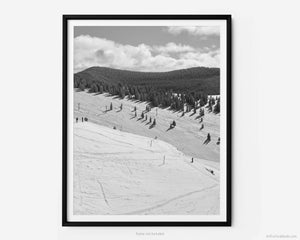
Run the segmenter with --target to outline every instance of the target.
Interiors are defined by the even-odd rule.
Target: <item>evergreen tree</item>
[[[81,91],[84,91],[86,87],[86,81],[87,80],[83,79],[80,81],[79,88]]]
[[[98,87],[100,95],[101,94],[102,94],[104,90],[102,85],[101,85],[99,86]]]
[[[120,86],[119,93],[119,97],[123,99],[125,96],[125,91],[122,86],[121,88]]]
[[[215,102],[215,98],[212,97],[211,100],[212,105],[215,105],[216,100]]]
[[[213,102],[209,101],[208,109],[211,113],[212,111],[212,103]]]
[[[208,141],[212,140],[211,139],[210,133],[208,133],[207,138]]]
[[[204,108],[200,108],[199,115],[201,117],[205,116],[204,115]]]
[[[157,96],[156,95],[153,99],[153,102],[152,103],[154,107],[157,107],[159,105],[159,101]]]
[[[74,88],[79,88],[80,82],[80,78],[74,77]]]
[[[90,87],[89,92],[94,93],[98,92],[98,87],[94,82],[91,86],[91,89]]]
[[[220,100],[218,100],[214,108],[214,112],[215,114],[220,113]]]

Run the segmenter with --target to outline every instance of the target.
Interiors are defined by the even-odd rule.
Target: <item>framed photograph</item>
[[[231,226],[231,15],[63,15],[63,100],[62,219],[62,226]]]

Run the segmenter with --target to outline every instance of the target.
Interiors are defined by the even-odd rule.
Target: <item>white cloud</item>
[[[218,66],[219,68],[220,56],[220,52],[218,51],[212,51],[210,52],[202,53],[196,52],[192,52],[181,54],[180,57],[183,60],[190,63],[205,64],[205,66],[210,67],[214,67]]]
[[[176,44],[172,42],[168,43],[164,46],[155,46],[151,49],[153,50],[162,53],[176,53],[192,51],[196,50],[192,47],[187,45],[177,44]]]
[[[195,35],[205,37],[212,35],[218,36],[220,35],[220,31],[219,26],[169,26],[167,30],[168,30],[169,33],[177,35],[183,32],[186,32],[192,35]]]
[[[219,67],[219,53],[215,51],[201,51],[190,46],[186,45],[172,43],[172,42],[162,46],[151,46],[143,44],[136,46],[119,44],[107,39],[81,35],[74,39],[74,71],[77,72],[93,66],[99,66],[140,71],[168,71],[185,68],[202,66],[213,67]]]

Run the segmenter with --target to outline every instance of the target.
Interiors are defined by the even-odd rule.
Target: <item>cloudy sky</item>
[[[99,66],[138,71],[160,71],[160,72],[186,68],[203,66],[208,67],[219,67],[220,44],[219,27],[209,26],[173,26],[169,27],[159,26],[76,26],[74,29],[74,71],[78,72],[93,66]]]

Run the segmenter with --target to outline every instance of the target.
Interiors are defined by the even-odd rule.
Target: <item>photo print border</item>
[[[232,222],[232,156],[231,152],[232,146],[232,129],[231,131],[232,123],[231,115],[232,107],[231,97],[232,81],[231,79],[232,75],[232,58],[231,53],[232,49],[231,34],[231,15],[63,15],[62,19],[63,25],[62,31],[63,37],[63,51],[62,58],[63,67],[62,80],[63,100],[62,113],[63,117],[62,122],[62,226],[121,226],[125,227],[134,226],[153,226],[151,227],[157,226],[174,227],[178,226],[187,227],[210,226],[231,226]],[[177,221],[71,221],[68,217],[68,198],[72,196],[68,196],[68,109],[72,106],[68,106],[68,93],[67,89],[68,85],[68,62],[73,61],[68,58],[68,24],[69,20],[150,20],[188,20],[224,20],[226,23],[226,221],[181,221],[180,219]]]

